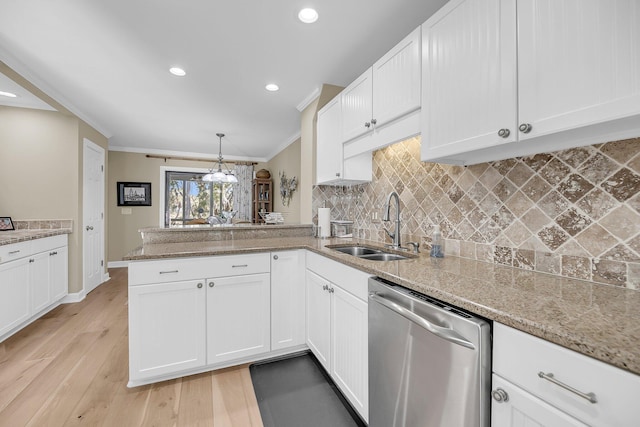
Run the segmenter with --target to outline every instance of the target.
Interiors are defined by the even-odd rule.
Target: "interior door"
[[[83,251],[83,286],[85,295],[102,283],[104,267],[104,182],[105,150],[85,138],[83,146]]]

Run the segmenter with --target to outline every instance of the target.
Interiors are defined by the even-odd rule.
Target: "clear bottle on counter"
[[[442,239],[439,225],[435,225],[432,236],[431,248],[430,252],[430,256],[436,258],[444,258],[443,247],[443,243]]]

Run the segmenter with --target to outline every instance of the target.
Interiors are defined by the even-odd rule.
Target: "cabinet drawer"
[[[129,285],[133,286],[143,284],[171,282],[250,274],[270,272],[270,262],[269,253],[257,253],[255,254],[202,257],[175,259],[167,259],[151,261],[137,261],[129,263]]]
[[[210,266],[213,270],[213,274],[206,277],[219,277],[243,275],[249,274],[266,273],[270,272],[270,253],[259,253],[238,255],[218,256],[211,258],[211,262]]]
[[[208,263],[209,257],[202,257],[200,258],[168,259],[153,261],[137,261],[129,263],[129,286],[156,283],[163,283],[190,280],[204,279],[213,273]]]
[[[494,323],[493,371],[548,403],[590,425],[597,426],[618,426],[635,425],[640,415],[636,397],[640,395],[640,377],[589,357],[498,323]],[[593,403],[539,376],[540,372],[546,374],[553,374],[553,378],[583,393],[593,393],[597,402]]]
[[[337,285],[361,299],[367,302],[368,294],[368,279],[371,275],[318,254],[307,251],[306,266],[310,270],[329,281]]]
[[[32,241],[32,246],[31,250],[33,254],[48,251],[57,248],[63,247],[68,245],[67,235],[57,235],[59,236],[45,237],[47,238],[36,239]]]
[[[0,264],[25,257],[31,255],[32,251],[31,246],[32,241],[28,241],[5,245],[0,246]]]

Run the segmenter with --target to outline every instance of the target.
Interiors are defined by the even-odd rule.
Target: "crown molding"
[[[303,112],[314,100],[320,96],[321,90],[320,88],[315,88],[309,95],[300,102],[296,108],[299,112]]]

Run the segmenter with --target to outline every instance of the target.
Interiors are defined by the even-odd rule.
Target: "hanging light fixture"
[[[212,168],[207,174],[202,177],[202,181],[218,183],[237,183],[238,181],[236,177],[227,169],[227,173],[222,171],[222,166],[223,160],[221,148],[222,137],[226,136],[222,133],[218,133],[215,135],[219,137],[219,147],[218,166],[218,170],[214,173]]]

